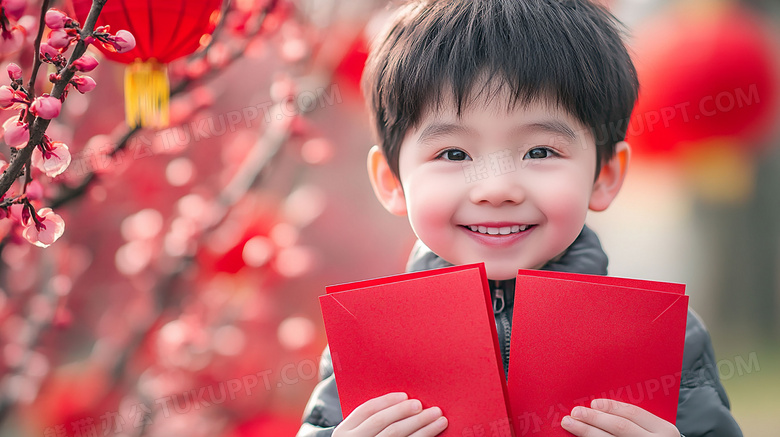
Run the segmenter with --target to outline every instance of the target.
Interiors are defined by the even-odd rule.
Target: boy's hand
[[[634,437],[646,436],[671,437],[680,437],[680,433],[674,425],[634,405],[607,399],[596,399],[591,402],[591,408],[581,407],[576,407],[572,410],[572,414],[563,418],[561,424],[564,429],[579,437],[594,437],[611,436]]]
[[[390,393],[367,401],[356,408],[336,427],[332,435],[334,437],[386,437],[395,436],[431,437],[440,434],[447,426],[447,421],[438,407],[433,407],[423,410],[420,401],[415,399],[409,399],[405,393]]]

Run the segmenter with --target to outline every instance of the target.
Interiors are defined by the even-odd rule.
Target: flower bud
[[[61,53],[57,49],[53,47],[46,43],[41,43],[39,53],[41,59],[44,60],[48,57],[53,59],[57,57]]]
[[[119,30],[114,37],[114,41],[113,45],[118,53],[123,53],[132,50],[136,45],[136,41],[133,35],[129,31],[125,30]]]
[[[21,217],[20,221],[22,225],[27,226],[30,224],[32,216],[28,208],[24,207],[21,210]]]
[[[22,77],[22,70],[17,64],[13,63],[9,63],[7,67],[7,71],[10,79],[15,81],[21,79]]]
[[[66,31],[61,29],[57,29],[52,31],[49,35],[49,38],[47,42],[50,46],[56,49],[63,49],[69,46],[73,37],[70,36]]]
[[[98,61],[93,57],[88,55],[84,55],[73,62],[73,66],[77,71],[84,72],[88,72],[93,70],[98,66]]]
[[[66,24],[70,23],[73,20],[63,12],[55,8],[51,8],[46,12],[45,17],[45,22],[48,27],[53,30],[60,29],[64,28]]]
[[[25,10],[27,6],[27,0],[2,0],[2,9],[6,16],[16,21],[24,15]]]
[[[76,76],[70,81],[78,91],[83,94],[90,91],[94,89],[97,83],[91,77],[87,76]]]
[[[52,119],[57,117],[60,112],[62,103],[59,99],[46,94],[45,94],[35,99],[30,107],[30,111],[35,115],[44,119]]]
[[[3,124],[4,134],[4,140],[8,146],[15,148],[20,149],[26,146],[30,137],[29,124],[20,122],[17,118],[12,117]]]
[[[15,102],[14,100],[16,96],[15,92],[10,86],[4,85],[0,87],[0,109],[7,109],[11,107]]]

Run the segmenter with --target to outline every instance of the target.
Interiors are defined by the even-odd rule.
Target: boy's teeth
[[[521,232],[527,230],[529,227],[529,225],[515,225],[498,228],[499,227],[494,227],[478,226],[472,225],[467,227],[472,231],[490,235],[506,235]]]

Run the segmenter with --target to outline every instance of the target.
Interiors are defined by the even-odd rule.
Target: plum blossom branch
[[[29,129],[29,141],[12,158],[9,166],[0,178],[0,193],[4,194],[10,189],[12,184],[21,174],[25,165],[31,158],[34,149],[43,142],[45,133],[51,120],[37,115]],[[85,53],[87,46],[86,39],[92,35],[99,14],[107,0],[93,0],[89,14],[80,34],[80,39],[76,44],[65,68],[60,69],[59,76],[55,82],[50,97],[57,99],[61,98],[75,73],[75,68],[69,68]],[[39,58],[38,52],[35,56]]]
[[[37,33],[34,44],[34,53],[36,53],[30,78],[27,89],[33,99],[35,96],[35,85],[38,72],[42,62],[39,56],[36,55],[40,52],[40,47],[44,29],[45,19],[45,14],[49,7],[49,0],[44,0],[41,7],[41,11]]]
[[[24,175],[21,191],[24,195],[32,181],[31,168],[35,167],[47,176],[53,178],[64,172],[71,162],[71,155],[67,144],[51,140],[45,133],[52,119],[58,117],[71,84],[80,94],[90,91],[95,87],[95,81],[89,76],[76,76],[76,72],[89,72],[99,64],[94,58],[85,54],[88,45],[97,42],[109,50],[121,53],[135,47],[135,37],[126,30],[119,30],[114,36],[108,32],[108,26],[94,27],[106,0],[93,0],[84,27],[64,13],[54,8],[48,10],[49,0],[43,0],[39,21],[39,26],[34,44],[33,66],[27,89],[22,85],[22,70],[18,65],[10,63],[7,70],[12,85],[0,87],[0,109],[20,109],[18,118],[9,118],[3,125],[2,134],[6,144],[11,147],[10,164],[4,166],[4,171],[0,179],[0,200],[4,199],[13,184],[20,176]],[[47,247],[62,235],[64,227],[61,217],[47,207],[36,212],[28,197],[20,196],[10,200],[10,205],[24,205],[24,211],[31,215],[34,226],[22,220],[24,227],[22,236],[35,245]],[[36,95],[35,89],[39,68],[43,62],[53,64],[58,71],[49,75],[49,81],[54,84],[51,94]],[[3,28],[8,28],[5,4],[1,11]],[[41,43],[45,26],[51,29],[46,43]],[[74,44],[70,57],[66,61],[64,53]],[[3,218],[10,214],[4,206],[0,214]]]

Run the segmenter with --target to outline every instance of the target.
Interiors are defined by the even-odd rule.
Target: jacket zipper
[[[504,340],[503,361],[505,373],[508,373],[508,369],[511,337],[511,329],[508,318],[505,311],[504,312],[505,306],[504,292],[503,288],[498,288],[498,281],[494,281],[495,289],[495,300],[493,303],[494,314],[497,315],[500,324],[504,335]]]

